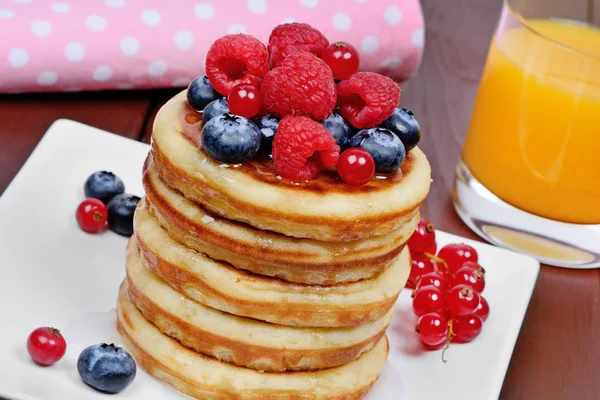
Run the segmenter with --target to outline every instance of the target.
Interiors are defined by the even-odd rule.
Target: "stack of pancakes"
[[[409,153],[400,170],[390,176],[378,177],[363,187],[352,187],[342,183],[333,171],[325,171],[309,182],[293,183],[276,176],[268,158],[241,165],[218,164],[196,146],[201,130],[201,114],[188,107],[184,92],[168,102],[158,113],[154,126],[152,150],[144,167],[143,181],[146,193],[135,214],[135,233],[127,248],[127,277],[121,287],[118,303],[119,329],[138,364],[155,377],[198,399],[361,399],[380,375],[389,349],[385,331],[393,315],[394,304],[409,275],[410,258],[405,245],[419,220],[418,208],[429,192],[430,168],[424,155],[417,147]]]

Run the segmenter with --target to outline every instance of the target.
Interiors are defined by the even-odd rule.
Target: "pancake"
[[[140,367],[158,379],[173,386],[182,392],[198,399],[227,400],[263,400],[267,399],[316,400],[324,399],[333,400],[361,399],[379,377],[388,353],[387,337],[383,337],[374,348],[351,363],[339,367],[311,372],[299,372],[267,373],[235,366],[195,352],[183,346],[175,340],[161,333],[154,325],[147,321],[129,300],[124,286],[121,286],[117,307],[118,326],[127,348],[131,353]]]
[[[415,215],[411,221],[389,234],[352,242],[325,242],[308,239],[297,239],[267,231],[262,231],[245,224],[225,219],[208,212],[166,185],[159,177],[151,161],[143,177],[146,200],[153,215],[173,239],[216,260],[226,261],[234,266],[257,274],[275,277],[291,282],[322,285],[329,285],[372,278],[387,268],[400,252],[418,223],[419,215]]]
[[[323,286],[295,284],[277,279],[252,274],[232,267],[226,263],[215,261],[202,254],[187,248],[171,238],[152,216],[143,200],[138,207],[134,218],[135,238],[139,248],[143,264],[179,292],[205,305],[229,313],[283,325],[314,327],[344,327],[357,326],[380,318],[387,313],[394,304],[410,273],[410,258],[405,248],[391,266],[373,279],[330,286]]]
[[[334,367],[351,362],[364,352],[370,350],[382,338],[393,315],[393,308],[380,319],[354,328],[296,328],[262,322],[254,319],[239,317],[213,309],[196,302],[177,292],[162,280],[152,274],[142,265],[137,249],[132,241],[127,254],[127,280],[126,285],[130,299],[143,314],[146,319],[154,324],[164,333],[174,338],[187,347],[226,362],[254,369],[273,372],[280,372],[294,370],[314,370]]]
[[[153,129],[152,152],[157,171],[167,184],[210,211],[226,218],[243,222],[260,229],[278,232],[292,237],[307,238],[324,241],[352,241],[390,233],[408,223],[417,215],[420,204],[424,201],[430,186],[430,167],[424,154],[417,147],[410,151],[400,169],[389,176],[378,176],[366,185],[359,187],[353,187],[342,182],[333,170],[323,171],[311,181],[296,183],[277,177],[271,162],[266,158],[258,159],[241,165],[222,164],[214,160],[195,145],[201,134],[201,114],[188,106],[183,91],[164,105],[157,115]]]

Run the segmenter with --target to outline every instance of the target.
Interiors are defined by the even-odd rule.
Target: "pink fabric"
[[[402,81],[416,71],[420,62],[424,42],[422,14],[418,0],[134,0],[0,0],[0,92],[67,91],[185,86],[196,76],[204,74],[204,59],[210,44],[217,38],[228,33],[247,32],[266,42],[273,27],[282,22],[296,21],[307,22],[323,32],[332,41],[344,40],[353,44],[361,54],[361,69],[385,73]]]

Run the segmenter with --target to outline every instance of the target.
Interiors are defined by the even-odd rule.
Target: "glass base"
[[[600,225],[581,225],[555,221],[528,213],[508,204],[497,197],[474,178],[464,163],[460,161],[456,169],[456,176],[453,189],[453,204],[460,218],[477,234],[493,244],[532,256],[543,263],[560,267],[580,269],[600,268]]]

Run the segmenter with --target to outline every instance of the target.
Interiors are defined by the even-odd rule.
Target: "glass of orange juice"
[[[454,205],[461,218],[478,234],[493,243],[535,256],[541,261],[552,265],[575,268],[600,268],[600,28],[589,21],[573,19],[573,15],[553,15],[546,0],[505,0],[501,17],[491,44],[457,171],[453,195]],[[562,7],[562,14],[573,13],[573,7]]]

